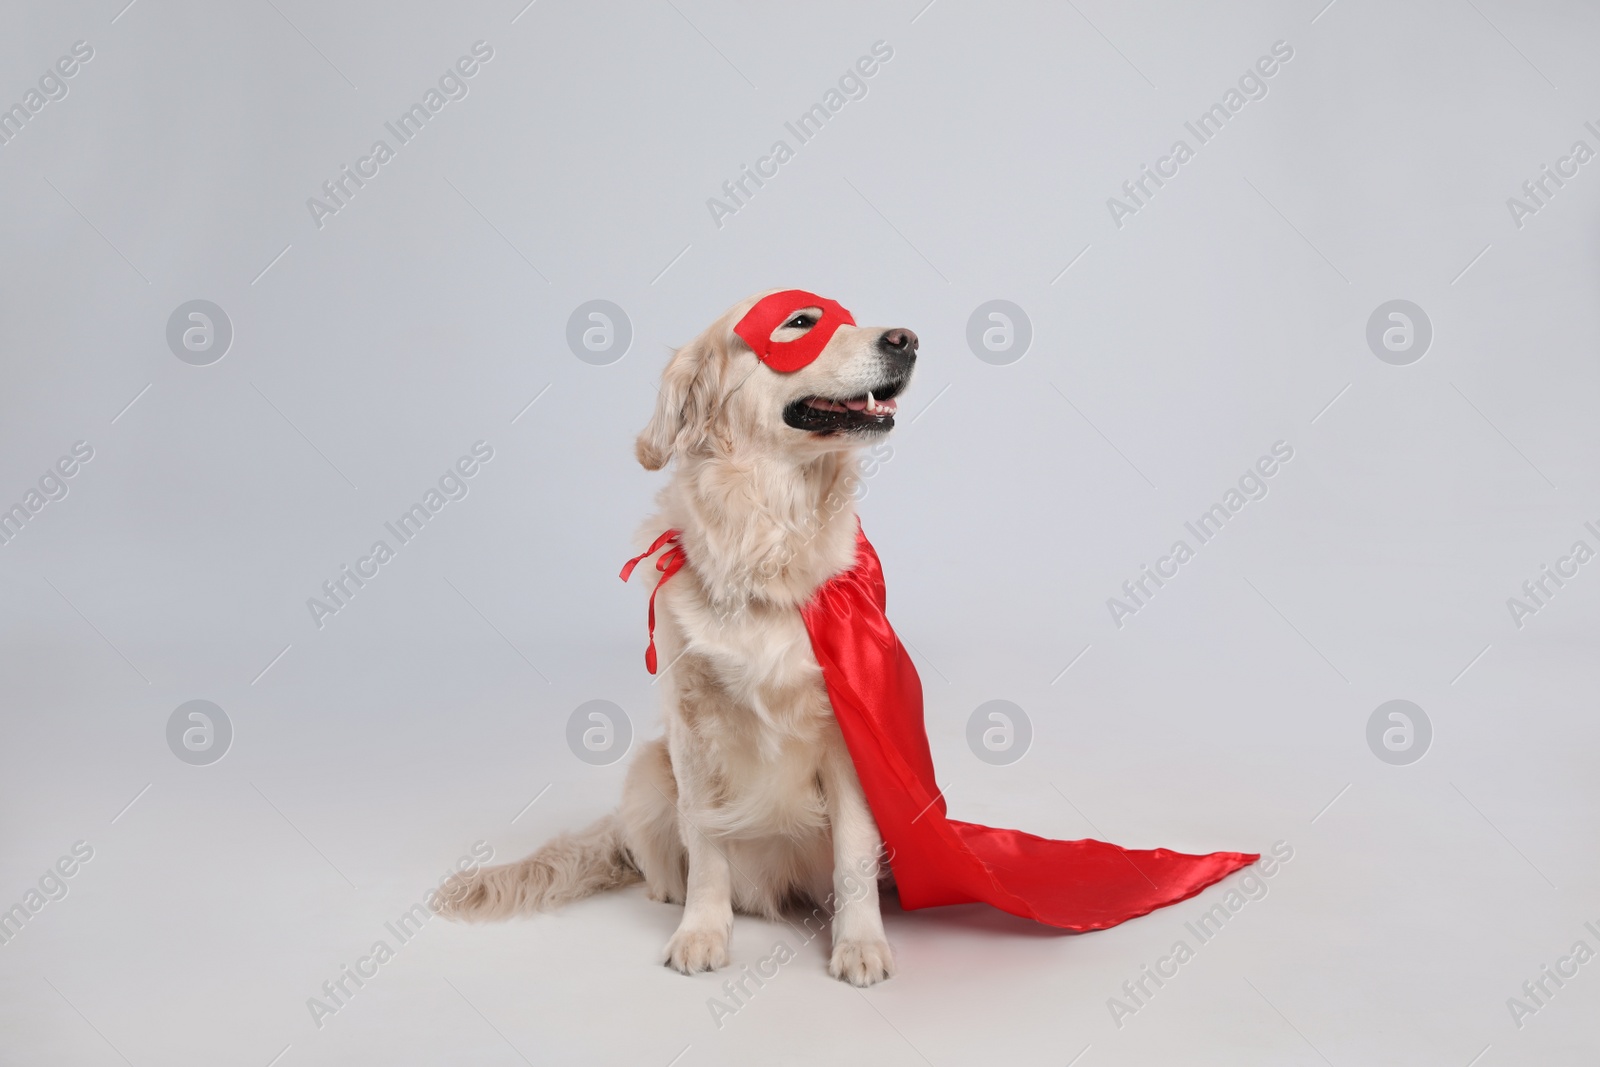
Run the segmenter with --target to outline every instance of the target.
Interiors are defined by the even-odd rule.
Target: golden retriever
[[[819,587],[854,562],[857,526],[854,504],[856,450],[893,429],[896,400],[910,381],[919,342],[912,331],[841,324],[810,364],[784,374],[769,367],[734,329],[769,290],[738,303],[669,359],[652,419],[636,440],[636,458],[649,471],[674,466],[637,544],[642,549],[668,528],[680,531],[686,565],[659,589],[656,637],[662,671],[665,736],[640,746],[630,766],[620,808],[578,833],[561,835],[522,861],[461,875],[439,895],[441,913],[480,921],[551,908],[594,892],[643,880],[651,899],[684,905],[681,922],[663,950],[663,963],[687,975],[724,966],[735,911],[776,919],[793,906],[811,906],[832,916],[831,975],[861,987],[888,978],[895,968],[879,910],[879,879],[890,885],[879,834],[834,716],[800,611]],[[800,340],[824,318],[822,306],[801,306],[785,312],[770,341]]]

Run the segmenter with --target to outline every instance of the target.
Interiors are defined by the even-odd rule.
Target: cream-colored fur
[[[551,907],[641,877],[652,899],[685,905],[681,923],[663,951],[664,962],[686,974],[727,965],[733,911],[776,918],[789,906],[801,904],[833,916],[830,974],[864,987],[891,975],[894,966],[878,907],[881,840],[834,718],[799,610],[819,586],[853,563],[856,528],[852,481],[861,433],[820,435],[785,424],[784,407],[805,397],[851,398],[909,376],[909,360],[886,356],[881,328],[841,326],[814,363],[785,375],[766,368],[732,330],[763,293],[742,301],[672,357],[664,373],[656,413],[637,441],[636,454],[646,469],[675,468],[638,540],[641,549],[668,527],[680,530],[688,563],[658,593],[656,633],[666,735],[641,746],[629,769],[620,810],[578,835],[562,835],[522,862],[463,875],[440,895],[443,912],[481,920]],[[807,329],[783,325],[771,336],[780,341],[803,335]],[[657,581],[653,565],[638,568]]]

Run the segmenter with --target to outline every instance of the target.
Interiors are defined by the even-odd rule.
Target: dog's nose
[[[891,356],[910,362],[915,360],[918,346],[918,337],[913,331],[903,328],[894,328],[885,331],[881,336],[878,343],[881,350]]]

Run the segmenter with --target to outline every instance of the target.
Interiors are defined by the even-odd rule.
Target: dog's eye
[[[783,325],[787,328],[807,328],[813,325],[815,321],[811,315],[803,313],[794,316]]]

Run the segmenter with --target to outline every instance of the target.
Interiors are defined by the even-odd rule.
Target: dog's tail
[[[641,876],[627,855],[619,818],[611,813],[583,830],[560,835],[521,861],[460,874],[445,883],[439,892],[436,911],[447,917],[469,921],[499,920],[519,914],[551,910],[591,894],[641,881]]]

